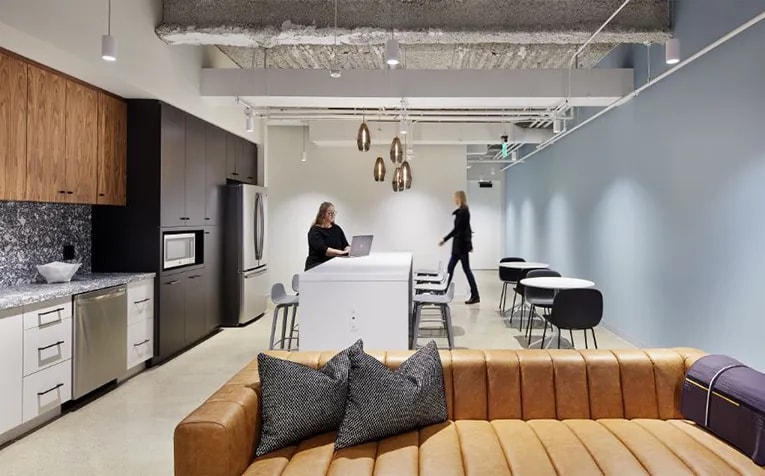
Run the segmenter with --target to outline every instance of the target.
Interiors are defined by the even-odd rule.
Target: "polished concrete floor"
[[[270,314],[245,328],[226,329],[170,362],[143,372],[88,405],[65,414],[51,423],[0,450],[0,475],[57,475],[171,475],[173,471],[173,431],[176,424],[261,351],[267,348]],[[497,312],[500,287],[495,271],[477,273],[482,302],[478,305],[466,306],[461,301],[452,305],[456,347],[463,348],[522,348],[526,343],[515,321],[510,328]],[[628,348],[632,345],[600,326],[596,331],[599,348]],[[577,347],[584,347],[580,331],[575,337]],[[445,345],[445,339],[438,337],[438,345]],[[541,336],[541,327],[534,331],[535,336]],[[570,345],[567,338],[562,345]]]

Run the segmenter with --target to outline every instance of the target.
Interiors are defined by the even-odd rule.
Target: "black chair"
[[[535,313],[536,308],[543,308],[546,316],[552,308],[555,295],[555,290],[551,289],[538,288],[524,285],[525,291],[524,295],[526,303],[530,305],[529,317],[526,330],[527,338],[527,344],[531,343],[531,335],[532,323]],[[526,278],[549,277],[559,277],[562,275],[556,271],[548,269],[535,269],[528,271]],[[545,327],[547,324],[546,318],[544,319]]]
[[[598,345],[593,328],[602,321],[603,305],[603,296],[599,290],[591,288],[584,289],[572,289],[559,291],[554,299],[553,306],[548,321],[559,329],[558,336],[558,348],[560,348],[560,335],[563,329],[568,329],[570,334],[572,347],[574,346],[573,330],[584,330],[585,345],[588,349],[586,330],[591,330],[596,350]],[[543,332],[542,342],[544,343],[545,333]]]
[[[500,310],[503,315],[505,311],[508,285],[514,286],[517,282],[519,278],[521,270],[517,269],[507,268],[500,266],[498,267],[499,277],[503,284],[500,299]],[[500,258],[500,263],[517,262],[524,262],[525,260],[519,257],[506,257],[501,259]],[[514,307],[516,297],[514,294],[513,307]]]

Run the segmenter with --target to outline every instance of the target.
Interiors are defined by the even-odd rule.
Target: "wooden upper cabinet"
[[[27,200],[45,202],[67,202],[65,155],[65,126],[66,78],[32,65],[27,65],[28,73],[27,148],[27,176],[25,196]]]
[[[127,149],[127,104],[121,100],[99,91],[98,99],[98,167],[97,199],[95,203],[105,205],[126,205]]]
[[[66,81],[66,90],[65,135],[66,161],[66,190],[69,203],[96,203],[98,168],[98,91],[72,81]]]
[[[24,200],[27,170],[26,166],[27,92],[27,67],[25,63],[17,59],[0,53],[0,200]]]

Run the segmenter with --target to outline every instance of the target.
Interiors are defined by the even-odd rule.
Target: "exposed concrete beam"
[[[340,79],[330,78],[327,72],[319,70],[203,69],[201,73],[201,95],[209,97],[242,97],[255,106],[310,107],[359,107],[364,108],[397,107],[405,97],[410,108],[491,108],[554,107],[567,97],[567,70],[394,70],[387,71],[361,70],[345,71]],[[584,106],[605,106],[633,91],[633,73],[631,69],[579,69],[572,72],[569,105],[573,107]]]
[[[525,143],[538,144],[551,138],[553,134],[550,129],[528,129],[509,124],[461,123],[414,123],[406,139],[414,145],[483,145],[500,143],[502,135],[507,135],[509,143]],[[357,133],[360,121],[309,121],[309,140],[319,146],[355,146]],[[398,123],[378,123],[368,120],[372,142],[376,144],[383,142],[386,146],[398,132]]]
[[[620,6],[623,0],[477,0],[463,1],[423,0],[337,0],[337,22],[340,44],[368,44],[383,41],[394,31],[404,44],[419,43],[455,44],[478,43],[580,43]],[[261,46],[319,44],[329,44],[335,40],[334,0],[163,0],[163,23],[157,30],[160,37],[171,43],[202,43],[238,46]],[[669,0],[632,0],[605,30],[602,41],[611,43],[627,42],[626,37],[613,35],[633,35],[634,42],[652,41],[651,34],[669,31]]]

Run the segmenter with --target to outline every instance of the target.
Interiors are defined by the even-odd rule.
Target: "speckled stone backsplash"
[[[90,272],[91,260],[91,223],[92,207],[88,205],[24,202],[8,202],[0,201],[0,286],[11,286],[30,283],[42,279],[36,269],[36,265],[63,260],[63,245],[74,245],[76,258],[83,263],[77,274]]]

